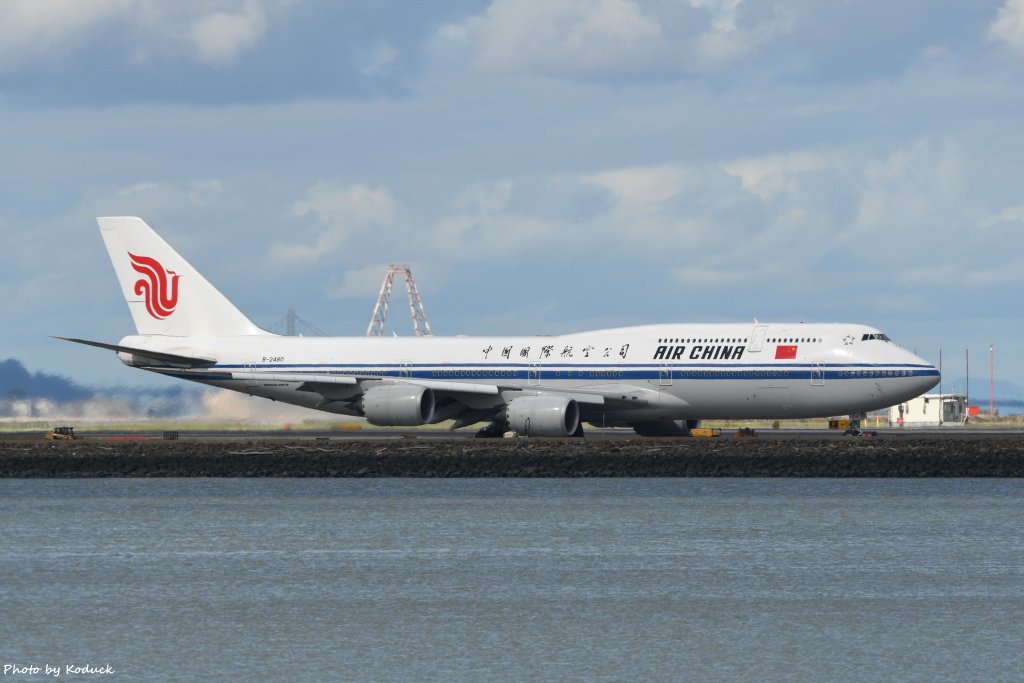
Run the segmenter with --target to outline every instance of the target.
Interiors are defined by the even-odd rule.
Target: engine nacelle
[[[141,367],[148,364],[142,359],[138,359],[134,354],[123,351],[118,351],[117,354],[118,359],[124,364],[131,367]]]
[[[553,396],[533,396],[517,398],[509,402],[506,408],[506,418],[512,431],[521,436],[542,436],[561,437],[573,435],[579,424],[579,408],[576,401],[568,397],[551,395]]]
[[[409,384],[375,385],[362,394],[361,407],[364,415],[371,424],[382,426],[419,426],[430,422],[433,417],[435,402],[433,391],[426,387]]]

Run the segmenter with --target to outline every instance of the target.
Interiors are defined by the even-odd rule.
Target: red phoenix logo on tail
[[[178,281],[180,276],[174,272],[166,270],[156,259],[144,256],[138,256],[129,252],[133,269],[146,277],[135,282],[134,289],[135,294],[144,296],[147,310],[151,316],[159,320],[165,319],[173,313],[178,301]]]

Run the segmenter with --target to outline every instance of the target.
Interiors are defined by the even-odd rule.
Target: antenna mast
[[[365,336],[382,336],[386,320],[395,276],[401,274],[404,278],[408,296],[409,309],[415,336],[433,336],[423,305],[422,300],[415,283],[409,265],[393,265],[388,266]]]
[[[994,396],[995,398],[994,373],[994,347],[991,343],[989,346],[989,363],[990,367],[989,388],[989,413],[992,418],[996,416]]]

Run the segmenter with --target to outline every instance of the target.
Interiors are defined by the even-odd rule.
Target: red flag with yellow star
[[[776,348],[775,359],[795,359],[797,354],[797,345],[778,345]]]

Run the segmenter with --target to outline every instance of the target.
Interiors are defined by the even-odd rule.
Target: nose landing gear
[[[866,414],[862,413],[850,415],[848,428],[843,432],[843,436],[864,437],[872,437],[877,436],[877,431],[861,431],[861,425],[862,421],[867,419]]]

